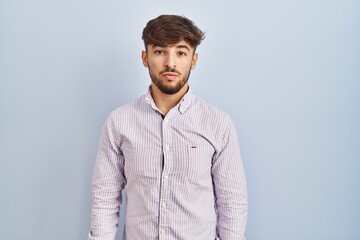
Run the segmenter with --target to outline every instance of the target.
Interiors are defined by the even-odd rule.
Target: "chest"
[[[134,122],[131,131],[124,133],[121,149],[125,160],[124,173],[128,180],[137,179],[158,179],[164,171],[170,174],[181,178],[200,179],[206,176],[210,176],[212,161],[212,157],[215,152],[215,140],[211,132],[206,126],[193,120],[187,121],[180,118],[171,120],[154,118],[143,121]]]

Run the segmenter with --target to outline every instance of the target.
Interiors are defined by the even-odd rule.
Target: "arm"
[[[213,159],[212,173],[216,207],[218,216],[217,225],[217,238],[223,240],[245,240],[245,232],[247,217],[247,192],[245,176],[241,159],[235,127],[232,121],[229,118],[223,137],[221,148],[214,156]]]
[[[119,144],[116,141],[116,136],[111,117],[109,117],[104,126],[101,138],[97,157],[93,174],[92,185],[92,200],[91,223],[88,240],[115,240],[116,232],[117,232],[121,200],[121,190],[123,189],[125,180],[123,166],[124,168],[124,158],[119,148]]]

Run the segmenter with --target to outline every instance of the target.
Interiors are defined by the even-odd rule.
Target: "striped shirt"
[[[121,192],[124,188],[126,199],[126,210],[123,240],[210,240],[214,239],[227,240],[245,240],[244,234],[247,216],[247,194],[245,178],[234,124],[228,115],[189,92],[183,98],[165,117],[157,109],[150,92],[133,102],[115,109],[107,118],[102,133],[92,181],[93,197],[89,240],[114,240],[118,226],[120,205],[122,201]]]

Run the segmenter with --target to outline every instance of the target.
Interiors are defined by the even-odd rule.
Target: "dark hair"
[[[152,44],[161,46],[165,46],[174,44],[182,40],[186,41],[187,43],[195,49],[201,42],[205,38],[205,34],[190,20],[184,16],[172,15],[161,15],[156,18],[149,21],[146,26],[143,30],[142,37],[146,50],[148,44]]]

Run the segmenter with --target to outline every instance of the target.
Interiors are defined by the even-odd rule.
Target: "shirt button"
[[[165,123],[163,124],[167,124],[168,122],[168,120],[166,118],[163,122]]]
[[[166,208],[166,203],[162,203],[162,207],[165,208]]]
[[[170,149],[169,145],[166,145],[166,150],[168,151]]]
[[[168,179],[168,175],[166,173],[164,176],[165,181],[166,180]]]

